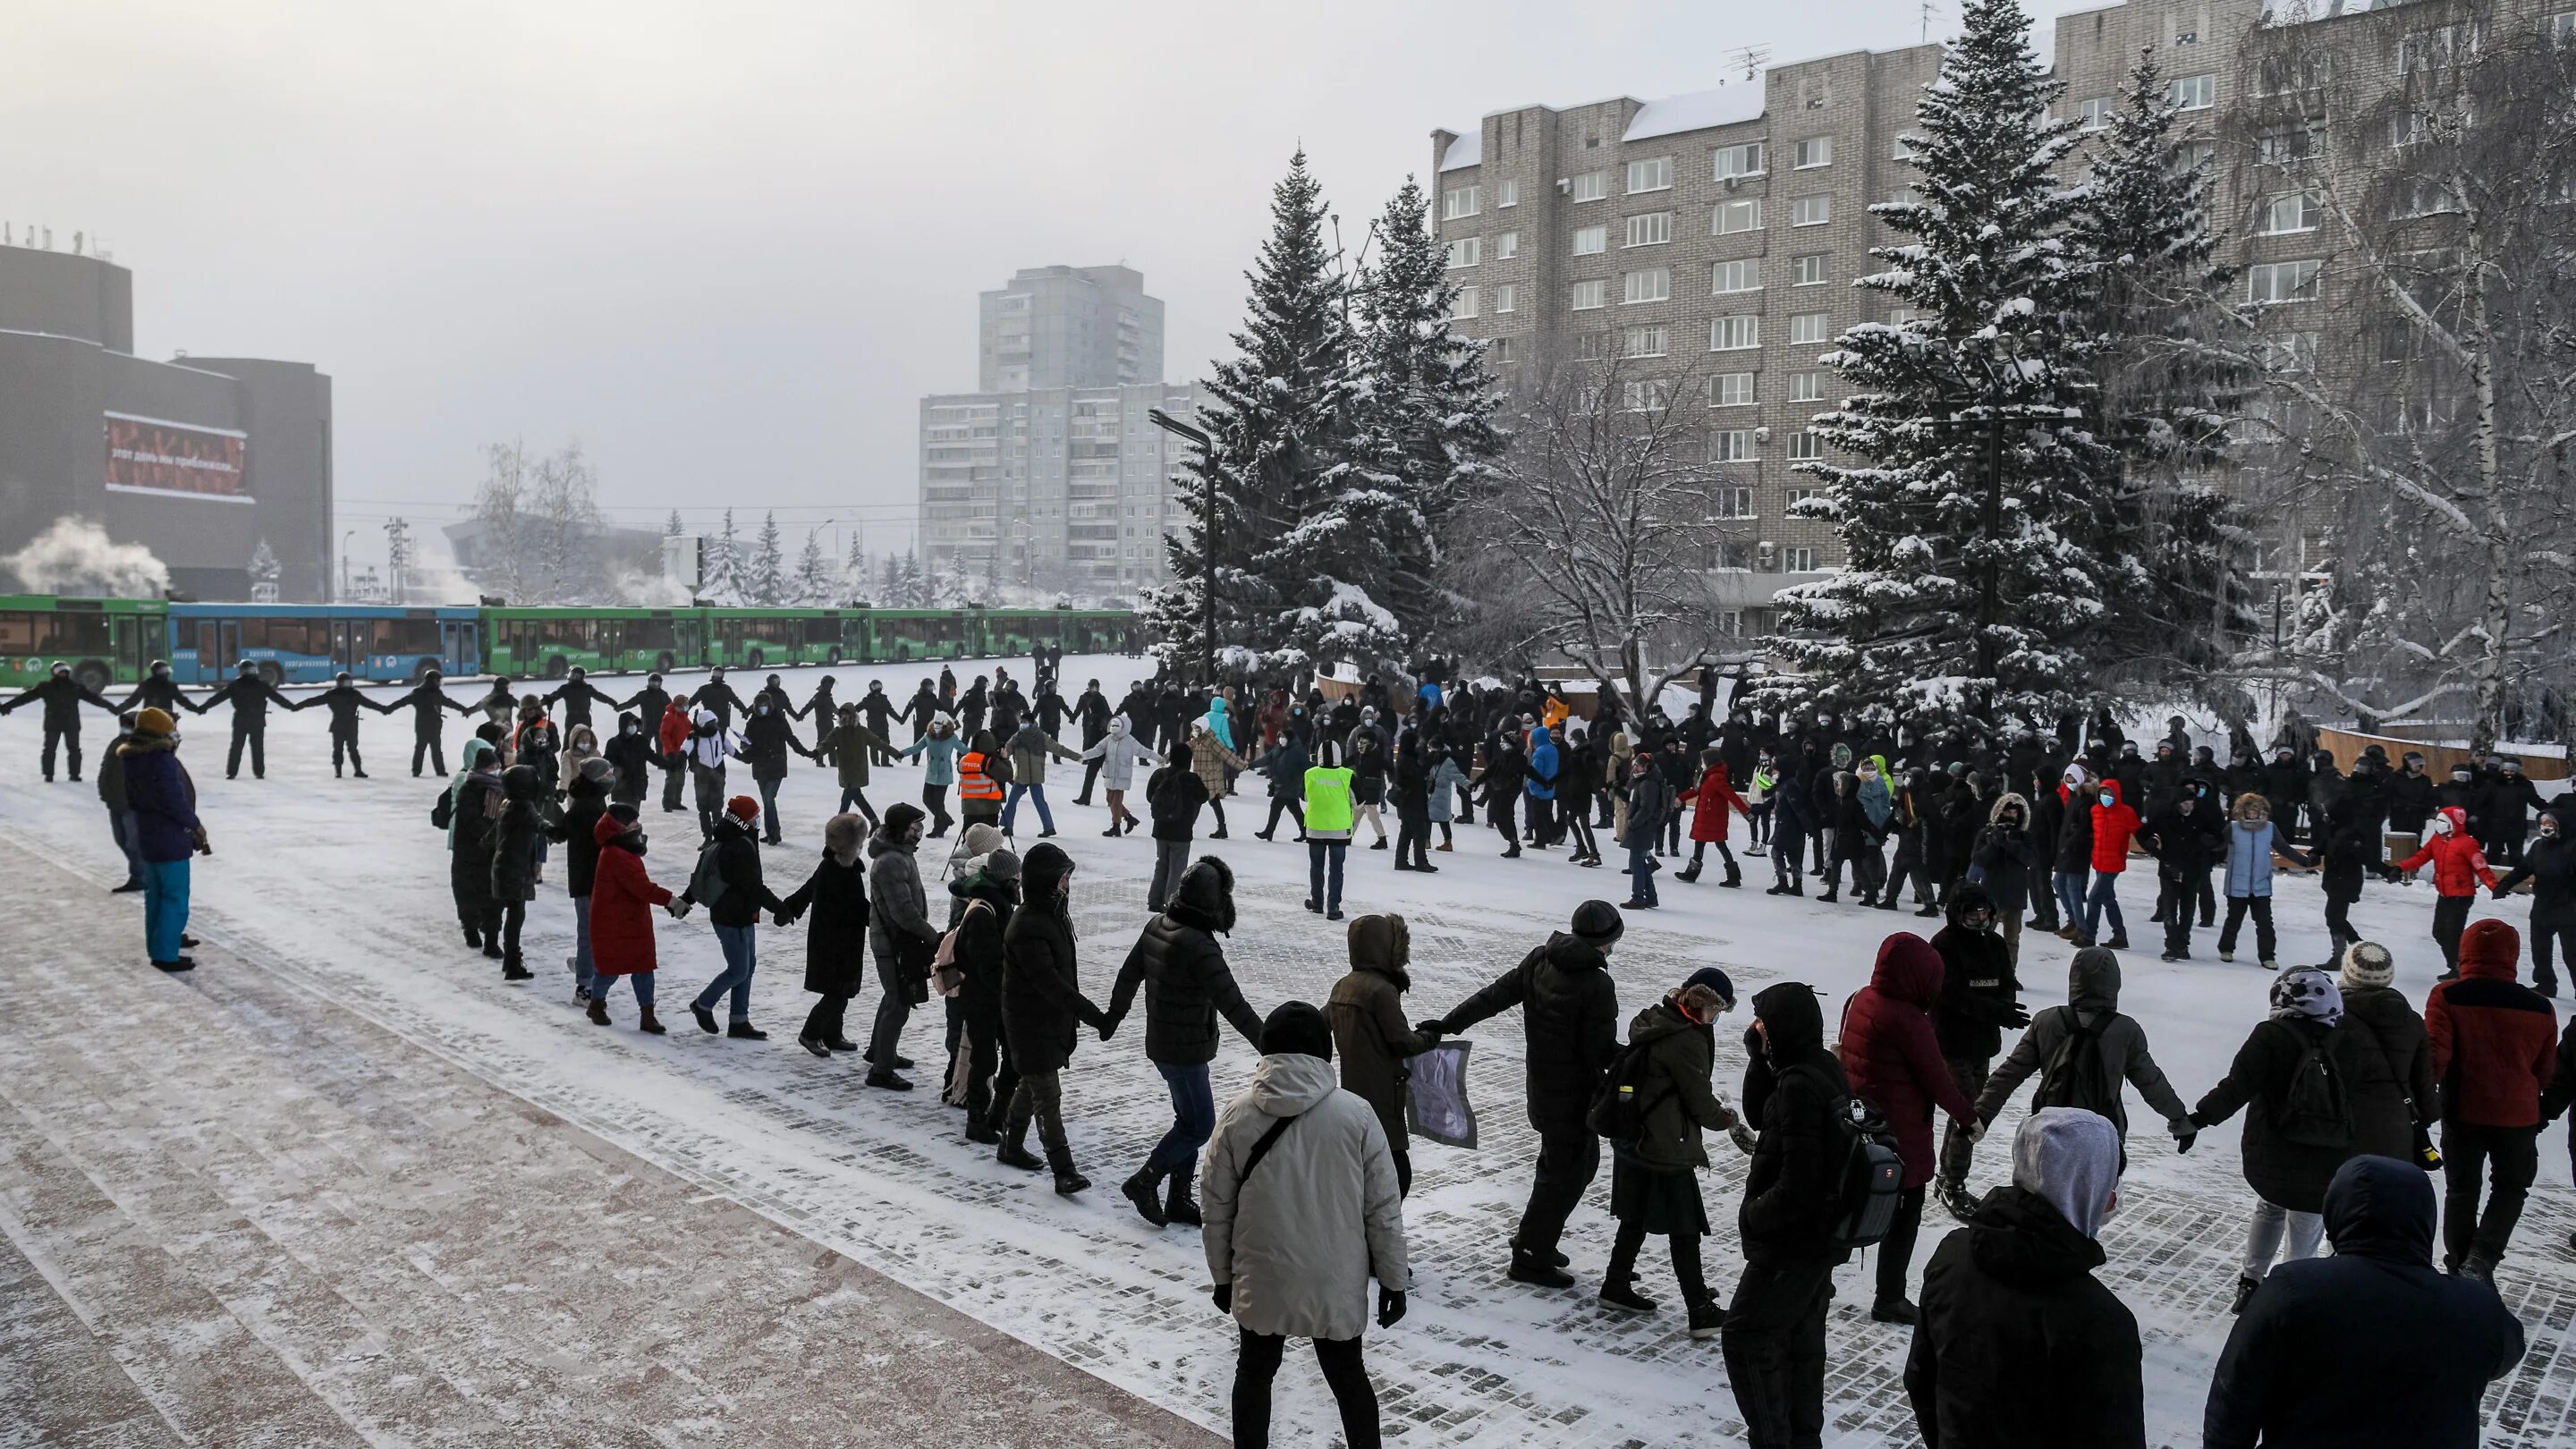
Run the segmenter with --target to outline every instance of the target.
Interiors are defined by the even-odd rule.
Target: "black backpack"
[[[1849,1251],[1879,1244],[1891,1228],[1904,1193],[1903,1167],[1892,1128],[1874,1105],[1856,1096],[1848,1098],[1845,1111],[1831,1117],[1835,1145],[1828,1149],[1841,1157],[1828,1235],[1833,1247]],[[1791,1068],[1807,1071],[1831,1091],[1831,1084],[1812,1068]]]
[[[2345,1086],[2328,1050],[2332,1032],[2311,1034],[2293,1069],[2274,1115],[2275,1125],[2286,1140],[2304,1146],[2338,1149],[2350,1147],[2352,1131]]]
[[[2103,1099],[2106,1082],[2100,1039],[2114,1015],[2106,1012],[2093,1026],[2084,1025],[2072,1006],[2061,1008],[2069,1024],[2068,1033],[2044,1065],[2033,1101],[2033,1109],[2053,1107],[2076,1108],[2111,1116]],[[2109,1087],[2116,1097],[2117,1085]]]
[[[1648,1112],[1679,1088],[1672,1084],[1650,1099],[1640,1092],[1652,1045],[1632,1042],[1623,1047],[1590,1104],[1586,1121],[1591,1130],[1618,1149],[1632,1148],[1641,1137]]]

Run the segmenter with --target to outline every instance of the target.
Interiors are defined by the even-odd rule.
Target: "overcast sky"
[[[479,0],[399,6],[367,0],[35,0],[0,7],[0,220],[98,236],[135,275],[137,349],[312,360],[335,378],[337,477],[348,525],[449,519],[471,492],[485,441],[582,442],[597,461],[613,517],[656,524],[670,505],[780,509],[783,522],[874,522],[871,544],[909,532],[918,395],[974,386],[975,295],[1024,265],[1126,262],[1167,305],[1167,366],[1186,378],[1227,347],[1274,181],[1301,142],[1352,238],[1409,172],[1428,173],[1428,131],[1512,106],[1699,91],[1730,75],[1729,52],[1764,45],[1780,60],[1916,42],[1922,13],[1913,0],[1813,0],[1800,6],[1331,0],[1286,7],[1129,0],[1096,5]],[[2092,7],[2092,0],[2024,0],[2041,15]],[[1931,22],[1936,39],[1956,16],[1945,0]]]

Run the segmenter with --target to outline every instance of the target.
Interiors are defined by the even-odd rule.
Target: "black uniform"
[[[79,683],[66,669],[58,669],[45,681],[26,690],[5,705],[0,705],[0,714],[5,714],[40,699],[44,703],[43,734],[40,762],[43,779],[52,782],[58,745],[67,749],[70,780],[82,780],[78,708],[87,703],[113,714],[118,713],[117,705]]]
[[[366,696],[352,683],[344,678],[327,691],[299,702],[292,707],[298,711],[320,705],[330,713],[329,729],[335,778],[341,774],[344,750],[349,768],[360,778],[367,778],[359,752],[359,711],[364,708],[384,715],[393,712],[393,706],[379,704]]]
[[[730,729],[736,710],[748,714],[749,707],[720,675],[711,675],[708,681],[690,696],[692,705],[705,707],[714,712],[721,727]]]
[[[441,677],[434,673],[423,677],[413,690],[387,703],[383,711],[390,715],[408,706],[414,713],[415,745],[411,769],[414,778],[420,777],[425,757],[438,775],[444,777],[448,773],[443,750],[443,720],[445,711],[452,709],[462,715],[474,713],[475,705],[454,701],[444,694]]]
[[[561,702],[561,719],[566,732],[576,726],[592,726],[590,706],[595,702],[612,709],[618,707],[615,700],[589,683],[583,671],[574,670],[564,683],[542,698],[549,707]]]
[[[156,661],[148,675],[117,708],[120,714],[148,707],[161,709],[174,715],[183,709],[193,713],[203,713],[203,709],[189,700],[185,692],[170,675],[166,664]]]
[[[226,769],[226,779],[237,777],[246,743],[255,779],[264,777],[264,734],[269,704],[291,711],[296,706],[258,674],[247,668],[207,698],[203,709],[210,712],[217,704],[230,701],[233,711],[231,737]]]
[[[805,705],[791,711],[800,719],[809,715],[813,718],[815,742],[812,758],[817,767],[825,766],[824,748],[835,725],[838,711],[834,695],[836,681],[827,675],[821,680]]]

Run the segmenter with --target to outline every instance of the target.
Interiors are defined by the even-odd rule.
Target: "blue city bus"
[[[480,674],[483,654],[478,609],[468,606],[173,603],[168,606],[168,658],[174,678],[184,684],[214,684],[233,677],[241,660],[252,660],[259,674],[273,684],[328,683],[343,669],[362,682],[414,681],[433,668],[452,678]]]

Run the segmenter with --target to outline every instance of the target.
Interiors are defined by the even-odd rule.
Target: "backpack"
[[[2052,1107],[2076,1108],[2111,1116],[2102,1098],[2106,1075],[2100,1045],[2102,1035],[2115,1015],[2106,1013],[2100,1022],[2086,1027],[2072,1006],[2061,1008],[2071,1028],[2042,1068],[2039,1085],[2033,1099],[2033,1109]]]
[[[933,989],[943,998],[953,998],[959,994],[965,977],[964,969],[955,963],[958,940],[964,926],[979,907],[991,914],[993,909],[989,901],[978,899],[969,901],[957,924],[940,938],[930,969]]]
[[[1893,1132],[1876,1106],[1857,1096],[1849,1098],[1846,1111],[1832,1118],[1835,1143],[1828,1151],[1841,1157],[1828,1233],[1832,1246],[1845,1251],[1876,1246],[1891,1229],[1904,1193],[1902,1164]],[[1806,1071],[1821,1078],[1812,1068],[1791,1068]]]
[[[1648,1100],[1637,1091],[1644,1077],[1652,1044],[1632,1042],[1622,1047],[1587,1110],[1586,1122],[1592,1131],[1619,1149],[1631,1149],[1642,1136],[1646,1119],[1652,1109],[1679,1089],[1668,1083],[1666,1090]]]
[[[449,829],[453,820],[453,788],[440,793],[433,805],[430,815],[430,822],[434,829],[444,831]]]
[[[2274,1123],[2286,1140],[2304,1146],[2341,1149],[2350,1147],[2351,1125],[2345,1087],[2328,1051],[2330,1033],[2311,1037],[2300,1054],[2274,1114]]]
[[[721,873],[719,860],[720,844],[711,842],[701,850],[691,875],[687,893],[696,903],[711,910],[727,888]]]

